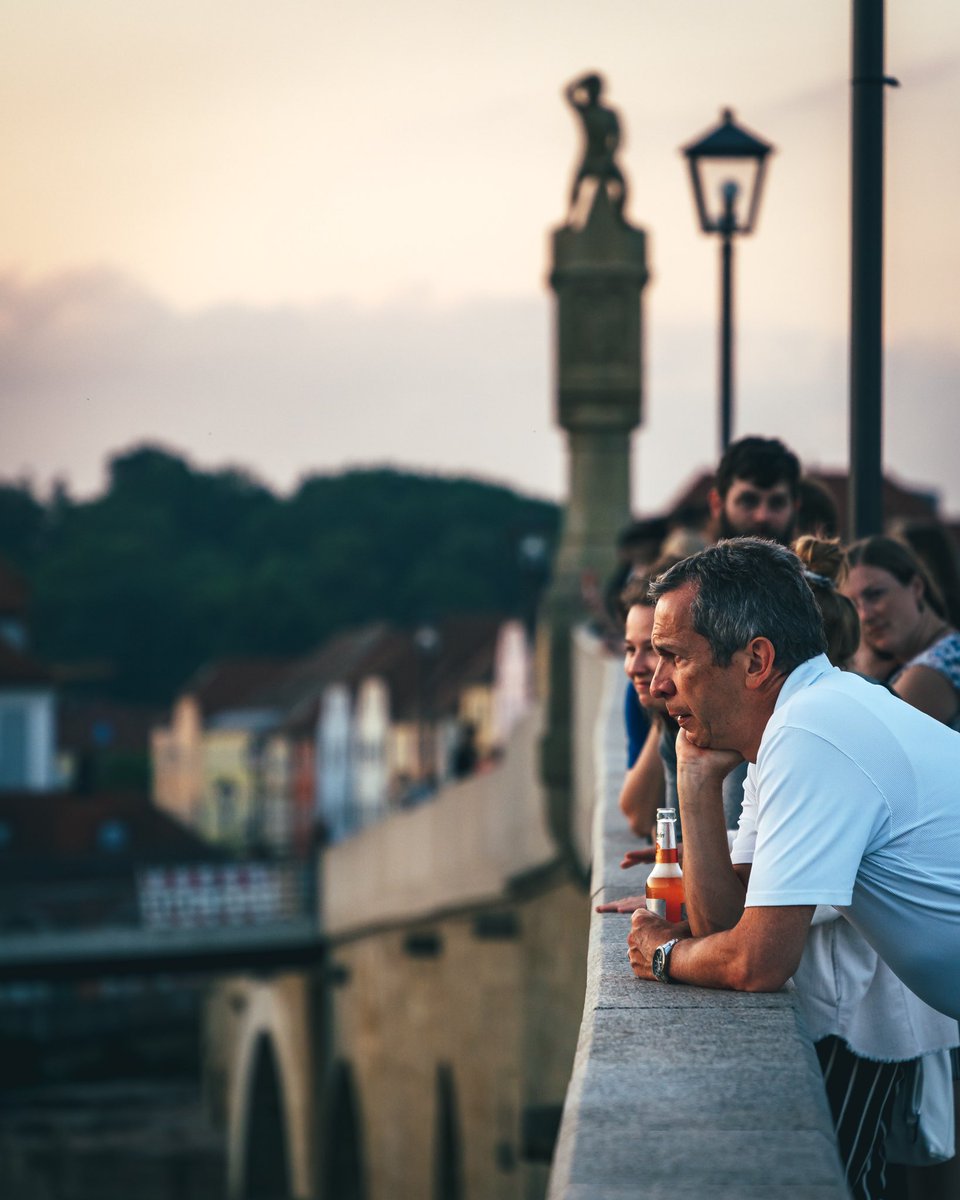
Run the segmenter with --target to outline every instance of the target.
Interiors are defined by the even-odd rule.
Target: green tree
[[[518,554],[522,539],[533,531],[553,541],[559,520],[556,506],[490,484],[379,469],[310,476],[287,498],[279,497],[244,470],[200,471],[166,449],[145,444],[113,457],[104,495],[76,503],[63,492],[44,505],[24,484],[0,485],[0,549],[25,573],[35,595],[34,635],[38,653],[50,662],[103,664],[109,674],[109,693],[132,700],[166,702],[202,662],[229,655],[280,655],[306,652],[340,629],[378,618],[411,625],[428,613],[435,617],[455,612],[518,613],[530,604],[530,578]]]

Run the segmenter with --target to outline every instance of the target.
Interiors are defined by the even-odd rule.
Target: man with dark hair
[[[651,588],[656,604],[652,642],[660,658],[649,689],[681,727],[677,741],[679,801],[698,837],[685,839],[685,877],[690,927],[670,925],[643,909],[634,912],[629,940],[630,965],[639,977],[750,991],[778,990],[796,971],[816,904],[835,905],[908,987],[934,1008],[954,1018],[960,1016],[960,810],[956,802],[956,781],[960,776],[960,742],[955,733],[878,686],[829,665],[820,613],[795,554],[769,541],[740,537],[709,548],[670,568]],[[743,759],[749,763],[744,793],[756,807],[756,841],[751,863],[738,860],[736,842],[729,871],[712,869],[727,851],[721,800],[722,778]]]
[[[714,528],[719,536],[731,537],[746,534],[769,537],[788,545],[794,536],[800,497],[800,466],[798,458],[778,440],[752,436],[733,443],[721,459],[709,499]],[[651,750],[644,764],[638,765],[642,751],[631,742],[628,754],[628,773],[620,803],[637,835],[645,833],[642,823],[655,800],[654,790],[639,789],[638,780],[654,778],[657,764]],[[742,779],[745,767],[729,776],[725,788],[725,812],[730,828],[736,828],[742,801]],[[707,542],[691,529],[683,530],[682,525],[663,541],[666,530],[662,527],[657,531],[663,553],[674,543],[669,552],[684,557],[692,552],[693,547],[680,549],[681,542],[695,537],[698,549]],[[672,737],[660,736],[661,731],[655,730],[646,736],[657,741],[668,783],[667,798],[674,794],[675,763]],[[621,539],[621,546],[629,545],[627,538],[654,531],[652,522],[637,523]],[[625,711],[629,714],[638,712],[638,702],[632,685],[625,697]],[[643,708],[656,711],[663,706],[646,695]],[[634,802],[641,793],[647,798],[639,806]],[[649,624],[650,615],[638,614]],[[644,600],[634,602],[642,607]]]
[[[780,440],[749,436],[732,443],[725,452],[718,466],[714,485],[709,494],[708,501],[717,536],[727,538],[748,535],[770,538],[788,546],[793,539],[799,502],[800,464],[798,459]]]

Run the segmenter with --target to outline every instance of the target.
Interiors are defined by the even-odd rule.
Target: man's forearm
[[[762,963],[732,930],[725,930],[708,936],[691,938],[679,942],[671,955],[670,972],[672,981],[713,988],[746,991],[774,991],[783,986],[789,976],[776,968],[776,964]]]
[[[670,955],[669,974],[672,981],[707,987],[751,991],[776,991],[795,973],[802,954],[814,906],[790,906],[774,908],[748,908],[735,928],[707,936],[679,940]],[[629,940],[631,966],[639,978],[652,978],[650,964],[654,951],[673,931],[643,909],[633,915]]]
[[[684,851],[683,871],[686,910],[693,935],[700,937],[733,928],[743,915],[745,890],[742,882],[732,867],[724,818],[722,796],[722,779],[704,777],[680,769],[678,779]]]

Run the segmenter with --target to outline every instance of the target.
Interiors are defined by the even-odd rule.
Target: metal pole
[[[732,341],[732,256],[733,236],[728,230],[722,234],[721,253],[721,327],[720,350],[720,442],[721,454],[725,452],[731,442],[733,396]]]
[[[884,121],[884,0],[853,0],[852,61],[850,408],[849,533],[856,538],[880,532],[883,524],[882,473],[882,384],[883,184]]]

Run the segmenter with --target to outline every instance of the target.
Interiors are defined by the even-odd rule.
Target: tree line
[[[62,486],[42,501],[28,482],[0,482],[0,555],[15,567],[30,587],[31,652],[118,700],[167,703],[197,667],[212,659],[240,655],[283,655],[307,652],[339,629],[381,618],[407,627],[457,611],[528,615],[544,582],[559,523],[558,506],[477,480],[420,475],[386,468],[308,475],[288,497],[280,496],[243,469],[197,470],[174,452],[144,444],[111,457],[104,494],[76,502]]]

